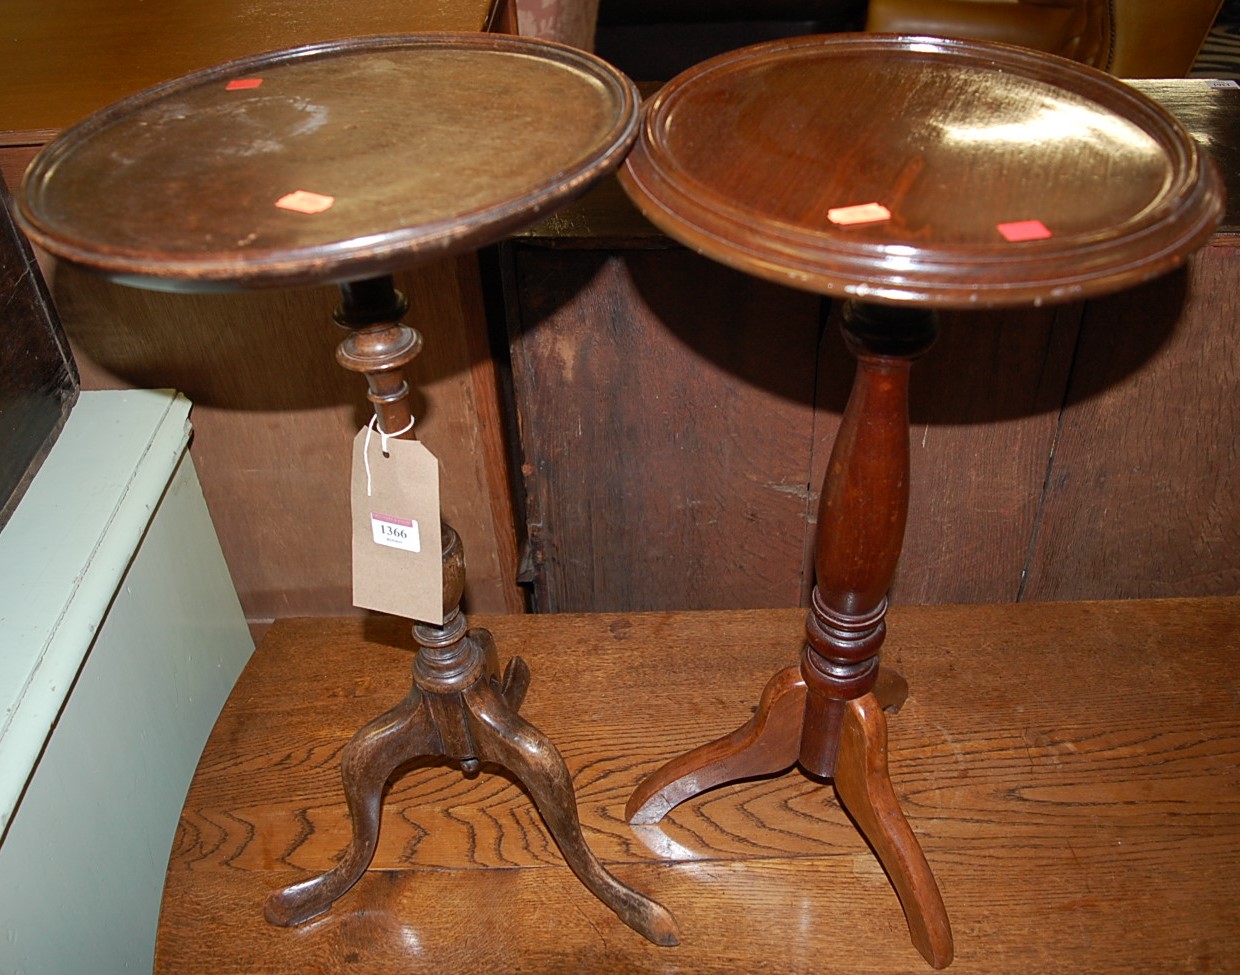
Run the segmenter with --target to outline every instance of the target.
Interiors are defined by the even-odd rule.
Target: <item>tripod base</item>
[[[878,856],[901,901],[914,944],[933,968],[947,967],[953,958],[953,942],[946,911],[932,872],[892,789],[887,763],[887,728],[884,707],[897,711],[907,695],[907,683],[893,672],[881,670],[873,692],[843,703],[833,781],[840,800]],[[798,666],[778,672],[765,687],[755,716],[734,732],[673,759],[641,783],[629,799],[625,813],[630,824],[654,824],[678,804],[710,788],[732,781],[786,771],[799,761],[808,690]]]
[[[377,844],[384,785],[398,767],[419,756],[441,756],[460,761],[464,772],[475,772],[483,761],[495,763],[511,771],[528,790],[570,868],[584,884],[626,924],[658,946],[678,945],[680,935],[672,915],[661,905],[624,885],[603,867],[587,846],[579,822],[571,777],[562,756],[547,737],[517,714],[529,680],[529,670],[520,658],[512,658],[500,679],[494,643],[488,630],[471,629],[454,648],[458,657],[463,646],[471,673],[451,675],[451,683],[464,687],[454,690],[439,686],[445,678],[427,673],[422,650],[414,668],[414,687],[401,703],[360,729],[344,750],[342,762],[344,789],[353,825],[352,841],[338,865],[322,875],[273,893],[264,907],[267,921],[282,926],[300,924],[324,912],[359,880],[373,857]]]

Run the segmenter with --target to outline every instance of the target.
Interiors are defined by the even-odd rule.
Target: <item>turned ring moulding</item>
[[[620,180],[645,216],[675,239],[724,264],[787,285],[842,298],[963,308],[1026,305],[1079,299],[1132,286],[1169,270],[1209,237],[1222,213],[1222,188],[1216,170],[1181,124],[1159,106],[1114,78],[1070,61],[1005,45],[955,40],[860,34],[797,38],[772,42],[721,55],[676,77],[652,97]],[[833,223],[835,213],[873,203],[890,213],[887,219]]]

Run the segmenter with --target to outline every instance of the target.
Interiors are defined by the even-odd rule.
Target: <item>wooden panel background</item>
[[[6,0],[0,7],[0,128],[0,145],[42,143],[54,132],[119,99],[157,83],[228,60],[267,51],[333,39],[432,30],[465,31],[484,29],[496,14],[494,0],[371,0],[361,3],[332,0],[300,0],[295,4],[261,3],[203,3],[198,0],[163,0],[159,3],[107,0]]]
[[[370,417],[364,383],[335,364],[334,349],[343,334],[330,317],[339,295],[331,288],[223,295],[176,295],[141,291],[117,285],[65,264],[55,270],[53,292],[88,388],[180,388],[195,404],[193,453],[208,504],[248,619],[351,612],[349,469],[351,439]],[[500,613],[521,608],[521,596],[515,586],[515,552],[493,369],[485,342],[486,324],[474,257],[432,263],[398,276],[398,285],[411,301],[407,321],[424,332],[426,349],[410,367],[418,434],[440,460],[444,515],[462,534],[469,566],[468,596],[473,606]]]
[[[555,249],[519,244],[510,251],[516,295],[513,377],[521,431],[534,607],[544,612],[788,606],[808,598],[818,494],[854,370],[829,301],[750,278],[677,248]],[[937,346],[914,369],[911,442],[913,482],[908,535],[892,598],[906,602],[1012,601],[1021,591],[1076,338],[1081,306],[944,316]]]
[[[1149,285],[1088,304],[1048,483],[1025,596],[1038,599],[1152,597],[1240,593],[1240,349],[1233,334],[1240,312],[1240,249],[1216,245],[1200,253],[1187,269]]]
[[[807,601],[817,497],[854,369],[825,301],[746,278],[677,249],[624,205],[616,187],[604,187],[573,211],[562,213],[509,246],[510,328],[534,606],[553,611],[784,606]],[[909,526],[891,598],[912,603],[1231,594],[1240,589],[1240,494],[1237,490],[1238,356],[1232,334],[1240,285],[1239,238],[1226,231],[1183,269],[1136,290],[1083,304],[1002,312],[945,312],[937,345],[914,367],[911,409],[912,478]]]
[[[515,258],[522,314],[537,324],[514,345],[513,372],[519,407],[534,578],[534,607],[539,610],[653,608],[787,605],[797,601],[803,575],[801,534],[808,515],[816,358],[811,354],[820,330],[820,305],[815,297],[752,281],[684,250],[640,250],[622,255],[603,251],[523,248]]]

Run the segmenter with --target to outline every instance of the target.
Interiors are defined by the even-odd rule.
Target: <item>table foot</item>
[[[324,912],[359,880],[368,866],[377,846],[384,785],[398,767],[417,757],[446,757],[459,762],[466,773],[475,773],[482,762],[491,761],[510,770],[529,792],[571,869],[585,885],[625,923],[657,945],[678,945],[680,933],[672,916],[663,906],[624,885],[603,867],[587,846],[580,825],[571,778],[564,760],[547,736],[517,715],[529,683],[529,668],[518,656],[510,659],[501,679],[495,645],[490,633],[478,627],[450,646],[477,663],[469,683],[460,690],[434,690],[433,676],[423,673],[420,679],[429,683],[415,686],[400,704],[364,726],[347,745],[342,756],[342,777],[353,829],[352,841],[338,865],[321,875],[271,894],[263,910],[268,921],[281,926],[298,925]]]
[[[464,693],[464,705],[478,723],[472,725],[479,756],[509,769],[525,785],[571,869],[587,888],[629,926],[656,945],[671,946],[679,944],[679,930],[673,916],[658,903],[624,885],[601,864],[587,846],[580,825],[571,777],[563,758],[548,737],[516,714],[491,684],[481,682]]]
[[[900,673],[880,666],[873,692],[882,710],[890,714],[897,714],[908,698],[909,686],[907,681]]]
[[[283,926],[300,924],[324,912],[360,879],[373,857],[377,844],[384,786],[396,768],[415,757],[440,753],[438,735],[421,692],[415,687],[401,703],[361,728],[346,746],[342,756],[342,777],[353,830],[352,841],[338,865],[320,876],[275,892],[267,900],[263,912],[270,923]]]
[[[673,759],[641,782],[626,804],[625,817],[631,824],[646,825],[656,823],[678,804],[715,786],[731,781],[784,771],[797,763],[805,707],[806,689],[799,667],[790,667],[776,674],[765,687],[756,713],[746,724],[729,734]]]
[[[887,725],[880,703],[872,693],[846,703],[841,732],[834,781],[839,798],[875,851],[899,896],[914,944],[932,968],[940,969],[949,965],[953,957],[953,943],[950,925],[939,889],[919,844],[901,810],[890,780],[887,761]]]

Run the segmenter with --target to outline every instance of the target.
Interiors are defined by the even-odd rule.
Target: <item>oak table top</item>
[[[658,827],[629,827],[620,816],[635,783],[690,742],[726,732],[745,718],[770,672],[797,659],[805,612],[793,610],[493,617],[474,621],[492,629],[504,653],[525,656],[535,676],[522,713],[554,736],[574,776],[586,838],[611,869],[670,907],[684,934],[678,949],[655,948],[627,929],[571,876],[531,804],[515,783],[489,772],[471,780],[447,766],[416,766],[391,786],[376,860],[358,886],[322,918],[297,930],[270,927],[261,916],[268,891],[323,868],[348,842],[348,823],[339,785],[339,753],[357,725],[400,698],[411,660],[405,627],[392,619],[306,619],[277,621],[238,682],[204,751],[172,850],[159,929],[156,973],[176,973],[385,972],[914,972],[924,970],[881,868],[829,792],[803,774],[739,783],[686,802]],[[891,768],[895,787],[939,880],[958,937],[953,973],[1229,971],[1240,954],[1240,709],[1233,662],[1240,645],[1240,598],[1225,599],[893,608],[885,661],[909,677],[913,695],[891,723]]]
[[[562,45],[503,35],[433,33],[325,43],[242,59],[186,76],[123,100],[66,131],[34,160],[23,182],[17,217],[32,240],[52,253],[122,282],[155,289],[189,291],[317,284],[367,278],[491,243],[578,195],[621,162],[636,133],[638,96],[632,82],[601,60]]]

